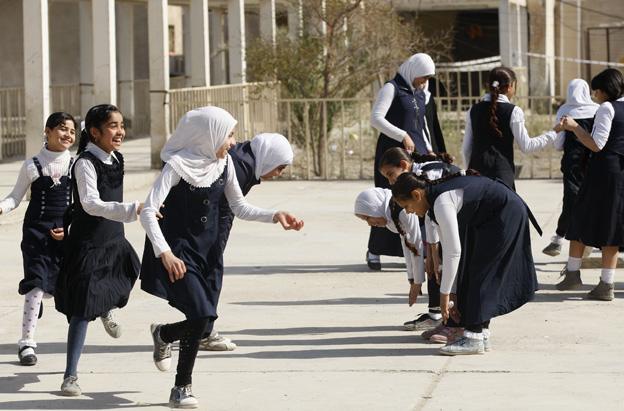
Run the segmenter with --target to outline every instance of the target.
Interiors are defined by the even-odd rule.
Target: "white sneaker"
[[[64,396],[77,396],[81,395],[81,389],[77,382],[77,377],[71,375],[65,378],[61,386],[61,394]]]
[[[107,313],[100,317],[106,331],[111,337],[115,338],[119,338],[122,334],[122,330],[121,326],[115,320],[112,315],[112,311],[108,311]]]
[[[224,337],[213,331],[210,336],[205,338],[201,339],[199,345],[199,349],[205,351],[232,351],[237,348],[237,345],[228,338]]]
[[[153,353],[153,359],[154,363],[159,370],[164,372],[169,370],[171,365],[171,344],[164,342],[160,337],[160,328],[163,326],[160,324],[151,324],[150,329],[153,341],[154,346]]]
[[[173,408],[188,409],[193,409],[198,407],[198,400],[193,396],[190,384],[183,386],[174,386],[171,390],[169,401],[169,407]]]

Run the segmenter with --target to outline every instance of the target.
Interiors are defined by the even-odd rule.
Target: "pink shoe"
[[[425,331],[421,334],[421,337],[426,340],[429,340],[433,335],[438,334],[446,327],[442,322],[438,326],[432,329]]]
[[[430,337],[429,341],[433,343],[444,344],[448,344],[452,343],[463,335],[463,328],[457,327],[448,327],[444,326],[439,332],[435,334]]]

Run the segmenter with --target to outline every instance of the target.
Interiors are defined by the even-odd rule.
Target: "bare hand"
[[[562,117],[558,123],[554,126],[553,130],[558,133],[564,131],[565,131],[564,124],[564,118],[566,117]]]
[[[435,278],[434,265],[433,256],[432,258],[430,246],[428,245],[427,257],[425,259],[425,272],[427,275],[427,280],[429,281],[434,279]]]
[[[177,280],[183,279],[186,272],[186,268],[185,264],[182,260],[178,258],[169,250],[164,252],[160,255],[161,260],[165,268],[168,273],[170,281],[173,283]]]
[[[457,295],[452,293],[450,295],[451,306],[450,311],[450,315],[451,319],[457,323],[459,323],[461,319],[461,316],[458,307],[457,299]]]
[[[273,220],[275,222],[279,222],[285,230],[293,230],[298,231],[303,228],[304,224],[303,220],[299,220],[293,215],[287,212],[279,211],[274,215]]]
[[[411,153],[412,152],[415,150],[415,145],[413,141],[409,135],[406,135],[403,140],[403,144],[405,149],[409,152]]]
[[[414,283],[410,284],[410,288],[408,300],[408,303],[410,307],[414,305],[416,302],[418,296],[420,295],[421,291],[422,284]]]
[[[50,235],[54,240],[59,241],[63,240],[64,236],[64,229],[62,228],[54,228],[49,231]]]
[[[440,306],[443,322],[445,324],[447,324],[447,322],[450,317],[451,304],[450,303],[450,296],[451,295],[447,294],[440,293]]]
[[[563,121],[563,126],[565,129],[566,130],[570,131],[574,131],[578,125],[578,123],[572,118],[568,116],[564,116],[562,119]]]
[[[144,204],[145,203],[139,203],[136,209],[136,214],[139,215],[140,215],[142,210],[143,210]]]

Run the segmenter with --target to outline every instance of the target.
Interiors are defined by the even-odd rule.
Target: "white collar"
[[[112,164],[112,160],[118,161],[117,157],[115,156],[114,152],[108,153],[93,143],[89,142],[86,147],[85,151],[88,151],[101,161],[108,164]]]
[[[52,151],[48,149],[44,145],[37,156],[38,157],[45,160],[50,163],[58,160],[62,161],[67,160],[71,157],[69,150],[59,151],[61,152]]]
[[[509,98],[505,95],[500,93],[497,99],[497,102],[510,103],[510,102]],[[482,101],[491,101],[491,97],[490,93],[487,93],[483,96]]]

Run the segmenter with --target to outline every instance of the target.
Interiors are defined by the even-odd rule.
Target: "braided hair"
[[[400,212],[404,210],[398,205],[394,199],[390,199],[389,206],[391,214],[392,220],[397,230],[402,237],[405,245],[415,256],[420,256],[418,249],[412,244],[407,241],[407,236],[401,225],[399,218]]]
[[[440,184],[451,179],[462,176],[476,176],[480,175],[477,171],[470,169],[469,170],[456,172],[445,176],[435,180],[429,180],[425,174],[418,175],[414,173],[404,173],[399,176],[396,182],[392,187],[393,200],[401,200],[403,201],[411,199],[411,191],[418,189],[425,189],[430,186]]]
[[[487,85],[491,99],[490,106],[490,117],[489,124],[490,126],[498,137],[502,137],[502,133],[498,125],[498,119],[496,113],[499,95],[506,93],[510,86],[516,82],[516,76],[513,70],[507,67],[502,66],[492,69],[489,74]]]
[[[400,147],[393,147],[384,152],[380,160],[379,167],[380,169],[387,166],[400,167],[400,162],[405,161],[409,163],[421,163],[435,161],[441,161],[448,164],[453,164],[453,157],[449,154],[444,152],[440,153],[424,154],[420,154],[416,152],[410,152]]]

